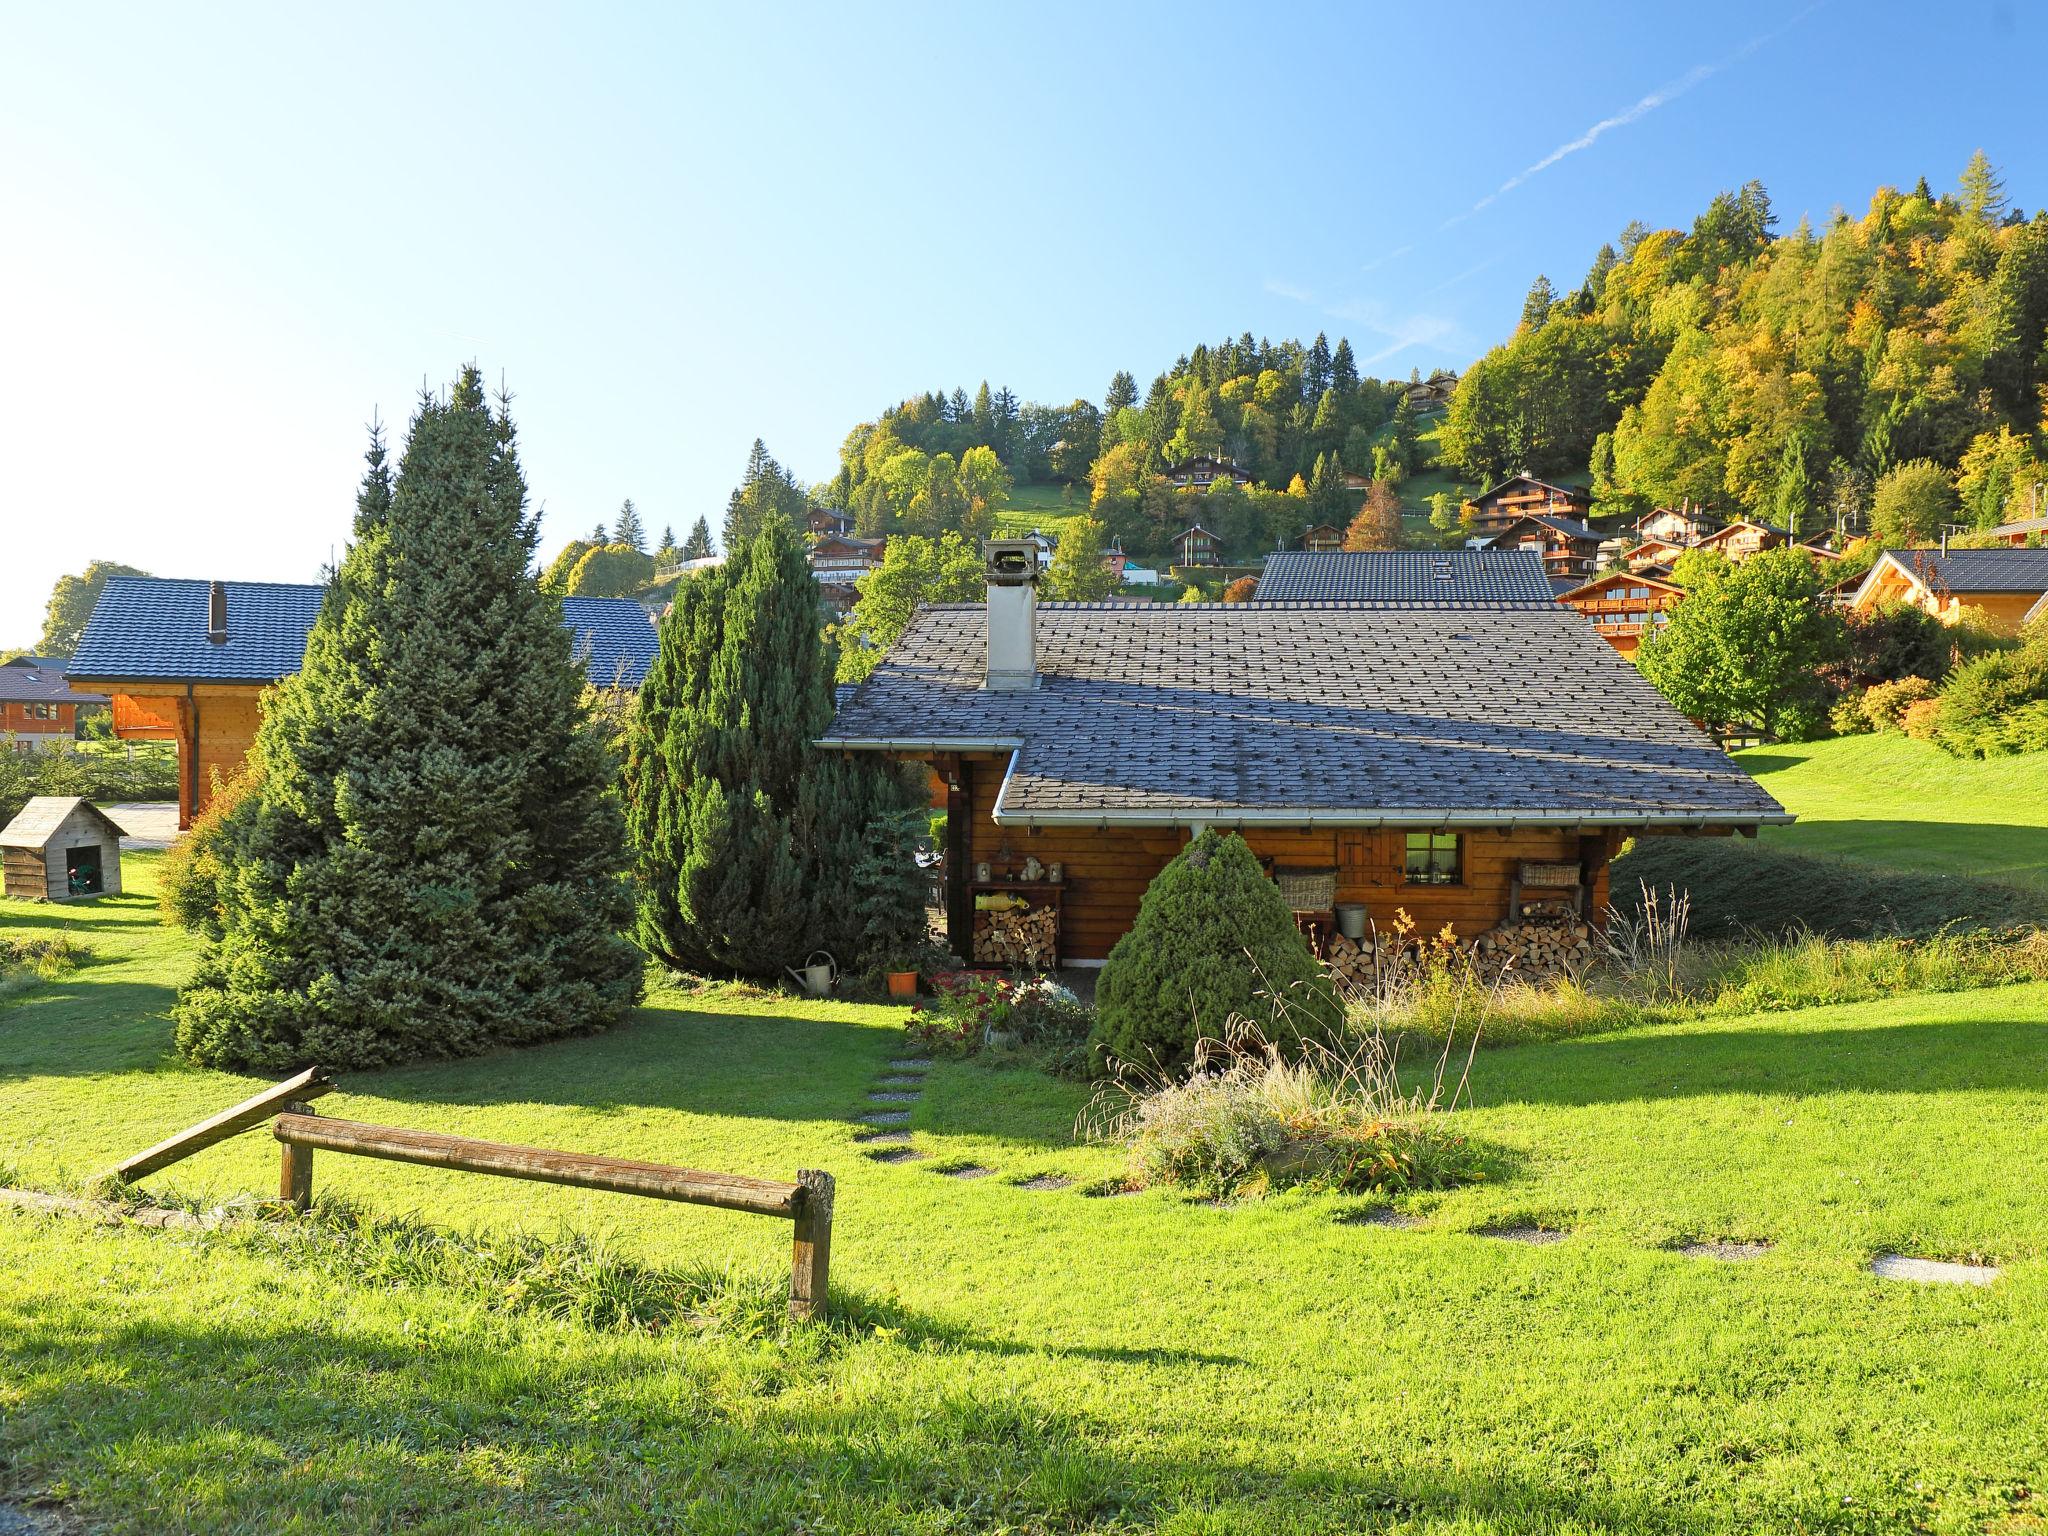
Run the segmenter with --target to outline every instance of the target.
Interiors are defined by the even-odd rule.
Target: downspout
[[[187,760],[183,766],[186,783],[185,805],[181,807],[180,830],[188,830],[197,813],[199,716],[193,682],[187,681],[185,685],[184,714],[188,725],[189,751],[185,752]],[[187,743],[181,742],[181,752],[186,749]]]

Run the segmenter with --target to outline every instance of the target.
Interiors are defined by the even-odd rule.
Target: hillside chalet
[[[1638,541],[1656,540],[1681,548],[1688,547],[1721,528],[1721,523],[1703,508],[1686,501],[1676,508],[1660,507],[1642,516],[1630,525]]]
[[[931,762],[947,786],[944,902],[951,945],[972,956],[978,898],[1049,914],[1059,961],[1097,965],[1131,924],[1148,883],[1195,832],[1236,829],[1277,874],[1313,873],[1383,926],[1403,909],[1428,933],[1447,925],[1468,938],[1502,922],[1525,878],[1558,870],[1589,914],[1605,906],[1608,863],[1624,837],[1661,832],[1746,832],[1792,819],[1746,774],[1681,717],[1575,614],[1553,602],[1506,604],[1287,603],[1102,605],[1037,603],[1038,572],[1025,547],[1000,541],[989,546],[987,603],[923,607],[871,677],[842,702],[821,746]]]
[[[79,707],[107,704],[107,696],[73,689],[65,674],[66,662],[61,658],[21,656],[0,665],[0,745],[23,753],[68,745],[76,739]]]
[[[1250,483],[1252,475],[1229,459],[1197,454],[1183,461],[1163,465],[1161,473],[1169,485],[1177,489],[1207,490],[1221,479],[1243,485]]]
[[[1557,601],[1590,619],[1595,632],[1623,656],[1634,656],[1644,636],[1668,622],[1668,613],[1685,595],[1682,589],[1665,580],[1638,572],[1614,571],[1595,577],[1558,595]]]
[[[1174,564],[1183,567],[1217,566],[1221,564],[1221,540],[1212,532],[1197,524],[1189,527],[1176,537],[1174,544],[1176,556]]]
[[[2048,516],[2037,516],[2005,523],[1989,529],[1988,534],[2003,544],[2013,547],[2041,546],[2048,543]]]
[[[1313,553],[1332,553],[1341,551],[1344,538],[1344,530],[1329,524],[1319,524],[1307,528],[1304,532],[1300,547],[1302,551]]]
[[[1547,514],[1528,514],[1512,522],[1489,539],[1486,548],[1498,550],[1520,549],[1539,555],[1547,574],[1560,577],[1589,574],[1596,569],[1603,536],[1582,522],[1567,517]]]
[[[1552,515],[1582,523],[1592,504],[1586,491],[1542,481],[1523,473],[1498,482],[1472,500],[1469,523],[1472,534],[1486,538],[1497,535],[1528,514]]]
[[[1321,601],[1426,604],[1466,603],[1550,605],[1554,595],[1537,556],[1521,550],[1444,551],[1406,550],[1334,553],[1278,552],[1267,558],[1253,601]]]
[[[1770,549],[1781,547],[1792,540],[1787,530],[1771,525],[1749,520],[1738,520],[1697,539],[1692,547],[1717,551],[1734,563],[1740,563],[1752,555]]]
[[[1903,550],[1883,552],[1847,602],[1852,611],[1867,612],[1892,601],[1911,604],[1949,624],[1960,622],[1967,610],[1979,610],[1993,628],[2012,634],[2032,619],[2048,613],[2048,549],[2006,547],[1952,550]]]
[[[328,589],[318,585],[115,577],[106,584],[68,668],[71,678],[111,696],[114,732],[120,739],[171,739],[179,744],[179,826],[186,829],[211,800],[215,775],[224,780],[236,774],[256,736],[265,689],[301,668],[307,639]],[[657,632],[639,603],[627,598],[564,598],[561,615],[594,687],[638,689],[657,651]]]

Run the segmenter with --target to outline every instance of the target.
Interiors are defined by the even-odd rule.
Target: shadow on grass
[[[1803,1095],[1838,1093],[2048,1092],[2048,1024],[1998,1021],[1929,1021],[1873,1028],[1777,1030],[1755,1028],[1603,1037],[1519,1049],[1485,1058],[1473,1082],[1480,1108],[1519,1101],[1574,1106],[1732,1094]]]
[[[168,1013],[175,999],[175,988],[167,983],[102,980],[106,967],[96,964],[36,985],[0,1006],[0,1080],[12,1077],[96,1075],[109,1072],[142,1071],[177,1065]]]
[[[1612,1529],[1667,1534],[1719,1526],[1706,1494],[1688,1511],[1657,1488],[1633,1492],[1604,1481],[1457,1471],[1419,1451],[1388,1447],[1362,1468],[1356,1447],[1301,1445],[1263,1465],[1225,1449],[1174,1454],[1169,1409],[1144,1410],[1147,1377],[1122,1384],[1138,1398],[1135,1451],[1110,1444],[1107,1425],[1048,1401],[1046,1390],[994,1391],[949,1385],[920,1357],[914,1391],[825,1391],[829,1359],[797,1348],[750,1346],[738,1372],[733,1351],[687,1343],[613,1352],[599,1342],[534,1349],[515,1339],[277,1325],[126,1320],[110,1309],[61,1319],[44,1310],[5,1308],[0,1357],[16,1390],[0,1432],[0,1452],[16,1488],[69,1484],[78,1515],[149,1518],[175,1506],[186,1530],[271,1529],[303,1521],[323,1530],[370,1531],[411,1524],[428,1511],[450,1528],[603,1529],[900,1529],[950,1510],[963,1530],[1122,1530],[1199,1510],[1202,1531],[1323,1532],[1409,1519],[1494,1521],[1500,1529]],[[1824,1528],[1834,1506],[1776,1512]],[[1145,1353],[1110,1366],[1157,1364]]]

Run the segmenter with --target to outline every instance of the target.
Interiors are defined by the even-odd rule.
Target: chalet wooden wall
[[[122,739],[170,739],[179,743],[180,827],[186,829],[211,800],[215,773],[224,781],[238,772],[252,747],[261,718],[261,700],[267,684],[207,684],[194,687],[189,714],[185,691],[153,693],[110,682],[101,686],[112,694],[115,732]],[[196,741],[191,736],[196,712]]]
[[[1461,938],[1472,938],[1506,918],[1510,883],[1522,861],[1587,863],[1594,867],[1593,903],[1604,906],[1608,893],[1607,864],[1620,840],[1615,833],[1585,838],[1570,830],[1466,831],[1462,877],[1457,885],[1410,885],[1402,879],[1406,835],[1398,831],[1363,829],[1308,831],[1254,829],[1243,834],[1255,853],[1281,867],[1337,869],[1337,901],[1364,903],[1371,922],[1386,929],[1402,908],[1427,933],[1449,923]],[[1000,760],[971,763],[971,800],[964,847],[968,866],[987,861],[997,875],[1014,874],[1027,858],[1062,865],[1065,884],[1061,954],[1064,960],[1101,959],[1134,922],[1140,901],[1154,876],[1186,845],[1188,833],[1173,828],[1004,828],[991,820],[1002,771]]]

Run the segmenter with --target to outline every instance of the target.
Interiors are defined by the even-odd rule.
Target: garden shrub
[[[1055,1075],[1080,1075],[1087,1063],[1092,1014],[1073,991],[1047,977],[1012,978],[984,972],[954,971],[932,977],[933,998],[913,1004],[906,1025],[907,1042],[912,1050],[959,1058],[988,1052],[999,1057],[1029,1056]]]
[[[1938,699],[1922,698],[1908,703],[1898,717],[1899,728],[1913,740],[1932,741],[1936,732],[1940,707]]]
[[[1910,676],[1893,681],[1874,684],[1863,693],[1860,703],[1861,712],[1873,729],[1882,730],[1901,728],[1903,714],[1911,704],[1933,700],[1939,693],[1937,685],[1926,677]]]
[[[1985,757],[2048,750],[2048,621],[2036,621],[2018,649],[1981,655],[1957,668],[1942,695],[1932,738],[1945,750],[1958,757]]]
[[[1099,977],[1094,1043],[1111,1058],[1164,1068],[1190,1061],[1201,1038],[1220,1038],[1232,1017],[1250,1018],[1284,1045],[1333,1030],[1341,1016],[1327,977],[1295,925],[1290,909],[1249,848],[1237,834],[1208,831],[1193,840],[1149,885],[1132,928],[1116,943]]]
[[[1772,845],[1733,838],[1640,837],[1612,866],[1612,888],[1617,892],[1634,890],[1640,881],[1655,889],[1674,887],[1691,895],[1691,931],[1702,939],[1719,940],[1802,931],[1845,938],[1890,933],[1926,936],[1950,927],[1983,931],[2028,926],[2048,921],[2048,896],[2028,889],[1970,877],[1894,869],[1787,851]]]
[[[198,814],[186,836],[173,843],[161,856],[158,868],[159,910],[166,923],[218,940],[226,898],[223,884],[231,867],[235,812],[248,802],[255,785],[254,762],[246,762],[238,772],[223,780],[217,767],[212,770],[212,794],[205,809]]]
[[[1830,710],[1829,728],[1837,737],[1870,733],[1874,728],[1863,706],[1863,695],[1855,692],[1841,694]]]

